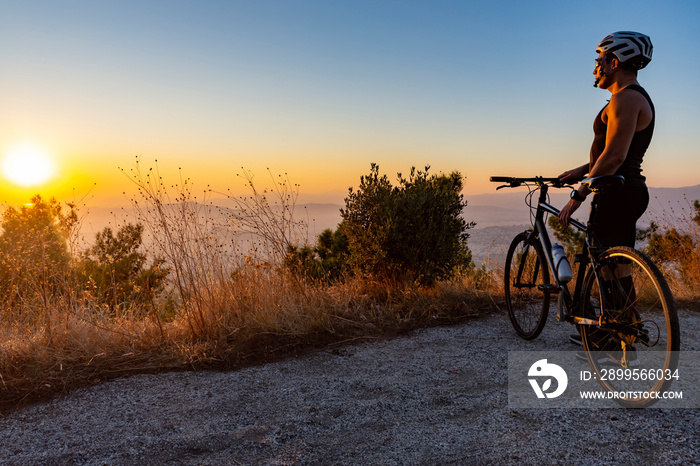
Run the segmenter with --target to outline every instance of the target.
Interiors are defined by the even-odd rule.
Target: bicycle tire
[[[506,303],[510,320],[517,334],[527,340],[532,340],[540,334],[546,322],[550,306],[550,295],[545,290],[550,283],[548,265],[542,247],[536,238],[529,240],[530,233],[526,231],[516,236],[510,246],[506,258],[504,276],[504,287]],[[519,279],[517,278],[522,263],[522,271]]]
[[[680,342],[680,331],[675,303],[668,284],[655,264],[646,255],[630,247],[611,247],[598,258],[597,263],[607,268],[607,282],[603,276],[606,272],[601,269],[597,277],[592,267],[587,272],[581,297],[583,316],[599,320],[602,302],[610,322],[601,326],[581,325],[582,342],[590,365],[598,381],[605,390],[616,393],[614,399],[623,406],[634,408],[649,407],[659,400],[658,395],[669,388],[678,365]],[[609,270],[618,270],[613,275]]]

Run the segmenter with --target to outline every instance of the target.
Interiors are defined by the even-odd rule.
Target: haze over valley
[[[476,226],[470,230],[469,246],[476,264],[480,265],[486,261],[497,264],[502,262],[507,248],[514,235],[530,226],[530,211],[526,205],[526,188],[516,189],[504,189],[497,192],[477,195],[465,196],[468,204],[464,211],[464,217],[469,221],[476,222]],[[294,209],[294,220],[308,224],[308,238],[310,242],[326,228],[335,229],[341,220],[340,210],[343,206],[344,193],[339,191],[323,195],[312,195],[300,194]],[[650,188],[650,203],[647,211],[640,222],[641,227],[647,226],[650,221],[663,219],[670,222],[669,213],[673,210],[676,215],[683,215],[682,208],[688,210],[695,199],[700,199],[700,185],[680,188]],[[138,221],[130,207],[92,207],[88,205],[81,232],[87,242],[91,241],[95,234],[106,226],[117,227],[125,223]],[[568,190],[561,190],[550,195],[550,203],[559,209],[568,201]],[[232,201],[219,198],[211,201],[213,212],[224,212],[232,207]],[[589,211],[590,202],[588,200],[575,216],[581,220],[585,220]]]

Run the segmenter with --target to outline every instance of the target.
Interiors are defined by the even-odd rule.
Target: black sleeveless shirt
[[[644,155],[651,141],[654,129],[655,121],[655,108],[647,92],[640,85],[629,85],[625,89],[634,90],[641,93],[648,101],[652,111],[652,119],[648,126],[642,130],[635,133],[632,140],[627,154],[623,163],[618,169],[615,174],[625,176],[625,186],[631,187],[636,186],[640,187],[645,186],[645,178],[641,173],[642,171],[641,166]],[[594,133],[596,137],[591,149],[591,159],[596,158],[602,153],[605,148],[605,137],[607,130],[607,125],[602,122],[602,114],[607,105],[599,112],[594,122]]]

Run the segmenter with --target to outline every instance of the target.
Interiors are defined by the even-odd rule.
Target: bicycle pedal
[[[538,289],[543,292],[549,294],[555,294],[560,292],[561,290],[560,286],[559,286],[555,284],[549,284],[547,285],[538,285]]]

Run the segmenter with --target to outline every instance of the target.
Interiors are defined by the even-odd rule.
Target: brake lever
[[[509,183],[498,187],[495,189],[498,190],[502,188],[512,188],[521,186],[523,184],[519,181],[513,181]]]

